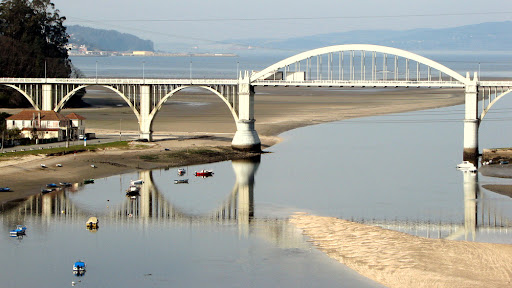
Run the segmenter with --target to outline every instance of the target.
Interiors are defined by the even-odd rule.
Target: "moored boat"
[[[187,171],[183,168],[178,168],[177,174],[179,175],[177,176],[183,176],[186,172]]]
[[[465,161],[461,162],[461,163],[457,165],[457,169],[465,169],[469,170],[472,169],[476,169],[475,165],[469,161]]]
[[[84,261],[80,260],[79,260],[75,262],[73,266],[73,273],[78,276],[80,276],[84,274],[86,270],[86,265]]]
[[[86,222],[86,227],[90,229],[97,229],[98,227],[99,221],[96,216],[95,218],[94,216],[92,217],[90,217]]]
[[[0,187],[0,192],[9,192],[12,190],[8,187]]]
[[[93,179],[86,179],[82,182],[85,184],[89,184],[94,183],[95,180]]]
[[[57,188],[58,186],[58,185],[54,183],[53,183],[46,184],[46,187],[49,188]]]
[[[15,237],[25,235],[26,227],[22,225],[17,225],[16,229],[10,231],[10,235],[11,237]]]
[[[139,180],[132,180],[130,181],[130,185],[140,185],[144,183],[145,182],[141,179],[137,179]]]
[[[54,189],[48,188],[43,188],[42,190],[41,188],[41,193],[44,194],[46,194],[54,191]]]
[[[212,170],[204,170],[204,169],[200,171],[195,171],[194,175],[198,177],[209,177],[214,175],[212,174],[214,174]]]
[[[72,183],[68,182],[61,182],[60,181],[59,186],[65,187],[69,187],[72,186]]]
[[[188,179],[176,179],[178,180],[174,180],[174,184],[188,184]]]

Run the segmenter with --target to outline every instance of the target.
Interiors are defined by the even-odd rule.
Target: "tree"
[[[66,46],[69,36],[64,25],[65,17],[60,16],[60,12],[50,0],[4,0],[0,4],[0,77],[49,77],[66,78],[77,74],[68,56]],[[3,88],[0,92],[0,105],[5,105],[5,101],[2,101],[2,96],[10,102],[10,107],[29,104],[20,94]],[[13,101],[13,97],[19,98]]]

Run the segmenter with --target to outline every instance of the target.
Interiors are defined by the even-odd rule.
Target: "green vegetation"
[[[73,77],[81,73],[72,67],[72,63],[68,58],[66,45],[69,36],[64,25],[66,18],[60,15],[60,11],[55,9],[55,5],[48,0],[4,0],[0,4],[0,77],[57,77],[62,78]],[[0,92],[0,107],[30,107],[28,101],[20,94],[9,88],[1,87]],[[73,101],[81,102],[80,97],[73,97]]]
[[[112,148],[121,149],[129,149],[128,141],[118,141],[116,142],[105,143],[99,144],[93,144],[86,146],[81,145],[77,145],[71,146],[67,148],[63,147],[59,147],[53,148],[36,150],[22,151],[3,153],[0,154],[0,160],[6,160],[12,157],[17,157],[29,155],[49,155],[53,156],[71,154],[76,152],[77,153],[88,151],[95,151]],[[19,148],[23,149],[22,147]]]

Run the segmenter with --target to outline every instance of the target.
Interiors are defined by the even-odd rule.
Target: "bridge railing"
[[[3,84],[75,84],[92,85],[96,84],[100,85],[121,84],[135,84],[139,85],[148,84],[162,84],[185,85],[238,85],[238,79],[156,79],[134,78],[0,78],[0,83]]]
[[[306,86],[329,87],[427,87],[460,88],[464,87],[464,84],[458,81],[401,81],[379,80],[323,80],[293,80],[289,81],[285,80],[258,80],[251,83],[252,85],[259,86]]]

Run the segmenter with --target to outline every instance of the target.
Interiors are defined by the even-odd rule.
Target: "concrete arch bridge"
[[[471,78],[469,71],[464,76],[439,63],[409,51],[383,46],[364,44],[349,44],[318,48],[295,55],[278,62],[258,72],[244,72],[236,79],[108,79],[86,78],[69,79],[49,78],[0,78],[0,84],[11,87],[25,96],[35,109],[59,111],[78,90],[93,85],[99,85],[112,90],[128,104],[138,119],[139,127],[139,138],[152,141],[152,123],[163,104],[177,92],[188,87],[202,87],[223,100],[236,123],[237,131],[232,142],[232,147],[241,150],[261,150],[261,143],[254,125],[256,112],[254,106],[256,86],[316,87],[387,88],[460,88],[465,95],[466,109],[464,123],[464,160],[474,160],[478,155],[478,132],[479,124],[493,105],[503,97],[512,91],[512,81],[481,81],[475,71]],[[479,99],[483,100],[481,113],[478,104]]]

